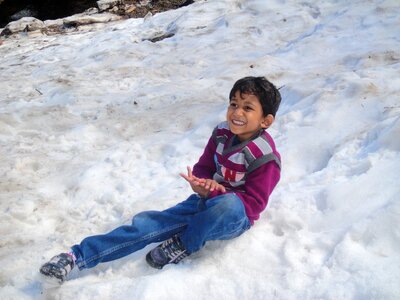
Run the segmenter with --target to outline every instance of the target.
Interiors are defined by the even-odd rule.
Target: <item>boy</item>
[[[65,280],[69,272],[76,266],[80,269],[95,267],[98,263],[114,260],[134,252],[152,243],[164,241],[146,255],[146,260],[150,266],[160,269],[171,263],[177,263],[184,258],[202,248],[207,241],[233,239],[249,229],[267,205],[269,197],[280,178],[280,156],[270,135],[265,131],[273,122],[281,100],[280,92],[265,77],[246,77],[237,81],[230,92],[226,120],[215,128],[202,155],[193,168],[187,167],[187,174],[180,174],[188,182],[195,193],[186,200],[164,211],[148,211],[142,212],[133,217],[131,225],[125,225],[117,228],[107,234],[87,237],[78,245],[74,245],[70,252],[57,255],[41,267],[40,272],[48,278],[56,279],[61,283]]]

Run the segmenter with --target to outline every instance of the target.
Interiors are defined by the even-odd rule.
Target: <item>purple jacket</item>
[[[222,122],[214,130],[202,155],[193,168],[193,174],[200,178],[204,178],[213,179],[225,186],[227,193],[235,193],[242,200],[248,217],[252,224],[258,219],[261,213],[267,205],[270,195],[280,179],[280,156],[276,149],[273,139],[265,130],[261,130],[247,141],[241,142],[235,144],[236,136],[230,131],[226,122]],[[223,193],[214,191],[207,198],[212,198]]]

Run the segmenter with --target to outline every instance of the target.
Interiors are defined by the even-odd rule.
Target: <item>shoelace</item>
[[[59,267],[64,268],[68,266],[72,269],[72,268],[74,264],[72,258],[66,254],[60,254],[60,255],[53,257],[49,262]]]
[[[161,248],[165,254],[166,254],[169,259],[169,263],[177,263],[184,258],[188,256],[188,255],[185,249],[181,249],[183,248],[179,245],[179,243],[174,237],[170,239],[163,242]]]

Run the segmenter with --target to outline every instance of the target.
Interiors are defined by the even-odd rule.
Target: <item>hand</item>
[[[212,192],[215,190],[224,193],[226,192],[225,187],[214,180],[210,179],[199,178],[193,175],[191,169],[188,165],[187,169],[188,173],[187,174],[181,173],[179,174],[187,181],[188,181],[191,186],[193,191],[198,194],[202,197],[204,198],[208,196],[210,192]]]

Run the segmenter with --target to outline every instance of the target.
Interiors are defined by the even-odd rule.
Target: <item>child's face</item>
[[[227,112],[227,121],[231,132],[237,135],[240,141],[244,141],[252,137],[258,131],[263,128],[268,128],[272,123],[275,118],[271,115],[263,116],[263,112],[261,104],[257,96],[250,94],[242,94],[237,90],[230,102]]]

